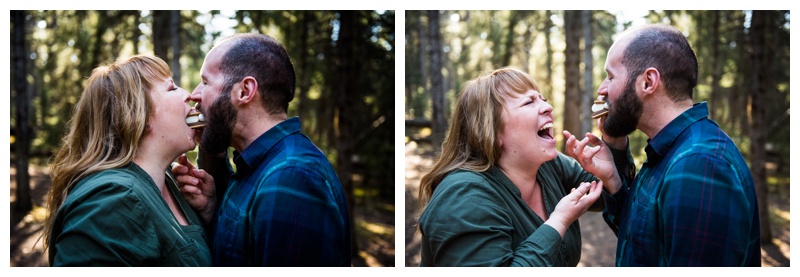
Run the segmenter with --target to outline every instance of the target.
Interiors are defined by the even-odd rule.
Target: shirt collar
[[[248,170],[258,165],[259,162],[265,157],[272,147],[284,138],[290,135],[301,131],[301,125],[298,117],[293,117],[288,119],[287,119],[271,128],[260,136],[241,152],[234,154],[234,162],[239,173],[242,170]]]
[[[703,101],[704,102],[697,103],[674,119],[669,123],[652,139],[648,140],[648,145],[645,150],[648,160],[655,159],[659,159],[664,156],[681,133],[693,123],[708,117],[708,111],[707,102]]]

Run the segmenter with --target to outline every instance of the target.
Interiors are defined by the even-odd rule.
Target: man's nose
[[[607,79],[603,81],[603,82],[600,86],[597,91],[598,95],[607,95],[608,93],[608,86]]]
[[[189,96],[189,100],[191,100],[195,102],[199,102],[202,98],[202,93],[203,91],[202,84],[200,84],[191,92]]]

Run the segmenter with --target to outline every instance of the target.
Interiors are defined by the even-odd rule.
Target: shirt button
[[[561,244],[561,249],[566,249],[566,244],[567,243],[563,242]]]

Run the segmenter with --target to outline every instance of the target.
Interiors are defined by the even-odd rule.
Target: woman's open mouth
[[[541,137],[547,139],[553,139],[552,130],[553,124],[551,123],[547,123],[539,129],[537,133],[539,137]]]

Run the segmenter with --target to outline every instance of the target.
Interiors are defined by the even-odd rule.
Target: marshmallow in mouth
[[[188,126],[193,129],[200,128],[204,127],[205,123],[205,119],[203,114],[198,111],[193,111],[186,117],[185,121]]]
[[[592,106],[592,119],[596,119],[604,116],[608,114],[609,108],[608,104],[605,100],[605,96],[600,95],[602,96],[598,96],[597,100],[595,100],[593,105]]]

